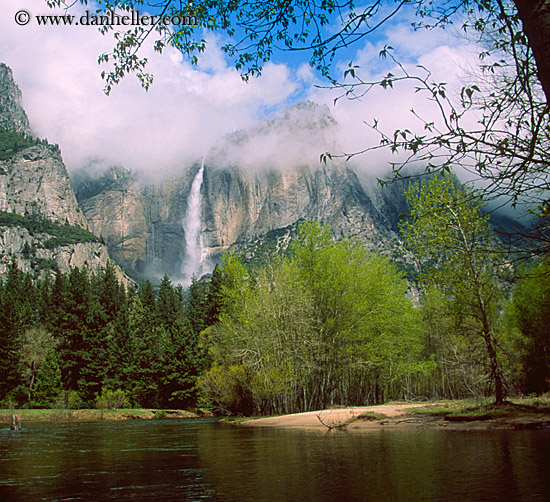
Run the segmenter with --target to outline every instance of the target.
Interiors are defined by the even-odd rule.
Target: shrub
[[[0,161],[4,161],[9,159],[17,153],[22,150],[39,143],[40,141],[32,137],[0,128]]]
[[[246,367],[242,365],[234,365],[226,367],[214,364],[210,370],[199,380],[199,384],[206,407],[216,408],[220,411],[228,412],[235,414],[251,415],[253,408],[253,403],[252,394],[250,389],[251,381],[251,377]]]
[[[58,399],[55,404],[55,408],[60,409],[67,409],[72,410],[79,409],[83,408],[84,404],[83,400],[78,392],[74,390],[64,391],[60,394]]]
[[[0,211],[0,226],[7,227],[23,227],[27,229],[31,235],[38,233],[44,233],[52,236],[44,242],[44,248],[51,249],[61,246],[84,242],[103,242],[102,238],[97,236],[85,229],[67,224],[61,224],[47,219],[39,215],[35,214],[24,216],[17,214],[4,211]]]
[[[129,403],[126,393],[120,389],[112,390],[104,388],[103,387],[101,395],[96,398],[96,408],[101,409],[118,409],[127,407]]]

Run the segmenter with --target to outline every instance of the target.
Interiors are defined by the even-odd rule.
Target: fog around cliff
[[[262,76],[245,83],[218,48],[223,41],[209,34],[207,52],[201,56],[199,66],[193,66],[174,50],[167,47],[161,56],[145,46],[143,55],[149,58],[149,70],[156,78],[148,93],[143,90],[133,75],[128,76],[105,97],[97,57],[112,47],[112,37],[102,37],[94,26],[17,26],[13,14],[22,8],[20,0],[4,0],[3,15],[0,21],[0,59],[10,66],[23,93],[23,103],[36,134],[60,145],[69,172],[79,169],[100,169],[114,165],[121,165],[156,179],[175,174],[200,160],[209,150],[227,163],[238,163],[249,169],[319,163],[319,155],[327,150],[336,153],[356,151],[379,142],[379,136],[363,124],[377,118],[386,131],[419,125],[409,112],[411,107],[428,117],[433,111],[428,101],[404,85],[388,92],[379,87],[362,99],[351,101],[342,98],[334,107],[334,99],[340,92],[323,88],[326,84],[306,63],[266,63]],[[436,78],[444,78],[451,88],[460,89],[462,72],[475,57],[474,51],[466,51],[462,42],[442,31],[415,33],[405,26],[397,28],[390,26],[374,45],[370,43],[358,47],[353,57],[364,78],[375,78],[390,68],[379,62],[378,51],[389,40],[409,65],[422,64],[432,69]],[[307,128],[320,117],[296,124],[283,110],[307,99],[326,106],[338,126],[313,130]],[[386,152],[374,153],[356,160],[353,164],[363,172],[376,176],[387,170],[387,161],[396,159]],[[32,15],[56,13],[46,7],[44,0],[26,0],[24,6]],[[71,12],[76,15],[86,8],[93,9],[93,2],[87,6],[75,5]],[[265,118],[278,122],[257,132]],[[342,75],[348,61],[336,64],[336,72]]]
[[[282,170],[305,166],[313,168],[320,165],[320,154],[332,151],[342,151],[339,143],[340,129],[338,124],[332,116],[328,107],[308,101],[294,106],[285,110],[272,119],[263,121],[254,125],[221,138],[208,153],[206,159],[209,166],[220,168],[237,166],[247,172],[253,173],[275,169]]]

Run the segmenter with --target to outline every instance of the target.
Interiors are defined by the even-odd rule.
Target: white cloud
[[[15,13],[23,7],[21,0],[3,0],[3,14],[0,20],[0,60],[12,67],[16,81],[23,92],[24,104],[36,134],[60,145],[69,170],[87,164],[89,158],[103,156],[107,162],[158,174],[173,172],[200,158],[224,134],[250,126],[260,118],[266,109],[279,110],[298,96],[328,105],[341,127],[340,142],[345,152],[357,151],[379,142],[380,137],[364,124],[376,118],[384,131],[392,132],[396,128],[417,128],[421,124],[409,113],[412,107],[426,118],[438,116],[432,105],[423,94],[415,94],[410,84],[398,84],[392,91],[376,87],[361,100],[350,101],[343,98],[333,107],[336,92],[314,87],[324,82],[305,62],[292,71],[287,65],[270,63],[265,65],[262,76],[243,83],[238,72],[229,66],[219,48],[221,40],[218,35],[207,35],[208,50],[196,68],[172,48],[159,55],[146,48],[145,54],[150,60],[148,71],[155,75],[155,83],[146,94],[133,76],[127,77],[106,97],[102,91],[104,83],[100,77],[101,67],[96,64],[98,55],[112,48],[113,38],[101,36],[93,26],[38,26],[33,20],[28,26],[18,26],[14,20]],[[442,30],[414,32],[404,24],[387,26],[387,32],[357,48],[354,61],[360,65],[366,78],[377,77],[389,63],[380,62],[378,54],[383,45],[390,43],[411,67],[418,63],[431,69],[435,79],[444,79],[454,91],[460,88],[464,68],[471,66],[474,56],[465,42]],[[356,159],[356,163],[379,174],[392,159],[386,151]],[[25,0],[23,8],[33,15],[51,13],[44,0]],[[74,5],[73,13],[94,7]],[[278,143],[274,153],[279,156],[284,155]],[[336,66],[342,70],[347,66],[347,59]],[[261,147],[265,151],[270,144],[267,140]]]
[[[408,129],[419,134],[425,134],[424,123],[411,113],[411,108],[423,118],[441,125],[441,112],[426,92],[415,92],[416,83],[412,81],[394,82],[393,88],[376,85],[363,97],[353,100],[342,98],[334,105],[334,98],[342,94],[343,90],[310,89],[310,99],[327,104],[341,127],[341,148],[346,153],[358,152],[380,143],[381,136],[369,126],[377,119],[379,129],[391,137],[396,129]],[[417,65],[422,65],[431,72],[431,80],[445,83],[449,95],[456,97],[465,84],[469,69],[475,66],[477,59],[475,46],[444,31],[417,31],[402,25],[390,27],[386,38],[381,37],[379,47],[367,42],[357,53],[353,61],[361,67],[357,71],[365,81],[377,81],[390,71],[396,76],[402,73],[391,60],[380,61],[379,51],[386,44],[391,44],[397,59],[402,61],[409,74],[426,75]],[[354,157],[353,164],[361,171],[378,177],[389,173],[389,163],[405,158],[394,154],[384,148]]]
[[[106,97],[102,91],[104,83],[100,77],[101,67],[96,63],[98,55],[112,48],[113,40],[110,36],[102,37],[93,26],[38,26],[33,19],[27,26],[18,26],[14,20],[15,13],[22,8],[20,0],[5,0],[0,26],[0,59],[13,69],[15,79],[23,93],[23,103],[36,134],[60,145],[69,170],[85,164],[88,158],[102,156],[109,162],[156,173],[171,172],[202,156],[221,135],[257,121],[261,109],[283,103],[297,88],[286,65],[266,64],[262,78],[243,83],[238,72],[227,66],[216,38],[209,39],[209,48],[198,67],[194,67],[173,49],[168,49],[160,56],[147,47],[144,53],[150,60],[148,71],[154,75],[156,81],[146,94],[134,76],[127,77]],[[44,0],[25,0],[24,8],[33,16],[61,12],[48,9]],[[76,15],[84,10],[84,6],[77,5],[70,11]]]

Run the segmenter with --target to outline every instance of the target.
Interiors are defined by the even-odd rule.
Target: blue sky
[[[166,49],[161,56],[145,46],[143,54],[150,59],[149,69],[156,79],[152,87],[146,94],[133,75],[123,80],[108,97],[104,95],[97,56],[113,47],[112,39],[98,34],[96,27],[40,27],[31,21],[27,26],[18,26],[13,19],[17,10],[24,9],[33,15],[51,13],[44,0],[3,0],[3,13],[0,23],[0,59],[11,67],[23,95],[23,102],[36,134],[60,145],[69,171],[91,165],[120,164],[155,176],[177,172],[203,156],[224,134],[253,125],[257,121],[299,101],[310,100],[327,105],[340,125],[339,145],[343,151],[350,152],[378,142],[380,138],[363,124],[376,118],[386,130],[391,131],[398,127],[415,128],[418,124],[408,111],[413,107],[428,117],[434,112],[429,102],[406,84],[388,92],[379,87],[359,101],[340,100],[334,107],[335,92],[322,87],[328,84],[308,64],[309,58],[302,53],[276,52],[272,62],[266,64],[262,76],[245,83],[219,48],[226,41],[221,34],[208,34],[208,48],[195,68],[174,49]],[[449,88],[458,91],[464,82],[464,75],[478,59],[475,49],[451,31],[440,30],[413,32],[404,13],[377,34],[340,53],[334,66],[335,74],[342,74],[350,60],[360,64],[362,75],[375,78],[390,67],[377,56],[386,42],[394,46],[400,59],[411,66],[422,64],[430,68],[436,77],[449,83]],[[387,153],[379,152],[353,160],[357,168],[378,175],[390,159]],[[71,12],[78,15],[86,8],[76,4]]]

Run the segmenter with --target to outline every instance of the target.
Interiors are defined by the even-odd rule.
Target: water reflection
[[[463,500],[488,501],[515,500],[550,500],[550,430],[475,432],[429,430],[368,432],[364,434],[337,432],[326,433],[243,428],[205,421],[167,421],[47,424],[30,422],[22,431],[0,430],[0,499],[4,501],[117,500],[144,500],[167,501],[177,500],[270,501],[296,500],[309,501]]]

